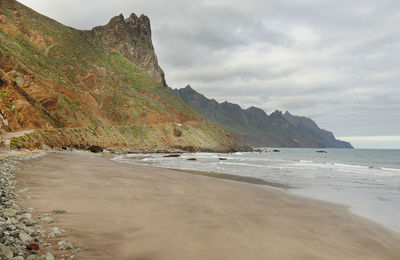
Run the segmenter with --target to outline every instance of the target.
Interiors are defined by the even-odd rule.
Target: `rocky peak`
[[[250,113],[259,114],[264,116],[268,116],[267,115],[264,110],[261,109],[257,107],[253,106],[250,107],[245,110]]]
[[[146,71],[164,86],[166,86],[164,73],[158,64],[158,60],[152,43],[150,19],[143,14],[138,17],[136,14],[132,13],[126,20],[123,15],[116,16],[111,19],[107,25],[94,27],[91,31],[97,43],[101,44],[107,49],[118,52]]]
[[[278,110],[275,110],[270,116],[270,118],[275,119],[279,119],[283,117],[282,112]]]
[[[265,121],[269,120],[268,116],[265,112],[265,111],[259,108],[252,106],[245,110],[246,115],[250,118],[254,119],[255,120]]]
[[[292,114],[288,111],[286,111],[283,116],[285,117],[290,116],[292,116]]]

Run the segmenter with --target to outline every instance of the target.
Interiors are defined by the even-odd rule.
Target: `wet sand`
[[[349,213],[345,207],[323,202],[291,196],[279,190],[265,186],[189,174],[172,170],[125,164],[112,161],[102,155],[67,153],[54,153],[44,157],[25,162],[16,173],[20,187],[28,187],[33,197],[28,200],[21,200],[22,206],[35,208],[34,217],[48,213],[57,207],[67,210],[66,214],[54,216],[55,222],[44,227],[58,226],[68,231],[50,242],[55,245],[58,240],[72,241],[75,246],[84,249],[73,259],[116,259],[120,260],[181,259],[243,260],[248,259],[400,259],[400,236],[385,229],[379,225]],[[53,248],[51,252],[58,256],[65,253]]]

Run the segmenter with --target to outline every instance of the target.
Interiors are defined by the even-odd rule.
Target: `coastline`
[[[87,153],[66,153],[58,152],[23,163],[15,173],[19,189],[23,187],[32,192],[31,199],[22,198],[18,202],[26,208],[35,208],[34,218],[49,213],[55,222],[42,224],[47,232],[54,225],[67,231],[54,238],[52,244],[62,241],[69,241],[84,250],[76,255],[76,259],[109,259],[110,254],[119,259],[300,259],[400,259],[400,237],[377,224],[352,214],[343,206],[293,196],[269,187],[190,174],[184,174],[180,171],[146,166],[133,166],[112,161],[106,156]],[[45,248],[58,257],[71,251],[61,251],[53,247]],[[58,215],[50,213],[56,208],[66,209],[66,214]]]
[[[400,154],[400,150],[389,152],[378,150],[367,151],[356,149],[327,149],[327,153],[316,153],[316,149],[293,149],[281,148],[281,153],[235,153],[228,155],[212,153],[204,153],[192,154],[186,153],[180,154],[179,158],[163,158],[168,156],[156,154],[137,154],[117,155],[113,160],[126,163],[184,170],[202,171],[201,174],[213,177],[247,181],[251,183],[262,184],[263,180],[275,184],[284,184],[291,187],[286,189],[283,186],[284,191],[292,195],[314,199],[346,206],[352,213],[375,222],[395,232],[400,233],[400,224],[397,219],[400,215],[398,186],[400,165],[396,159]],[[185,160],[196,157],[197,161]],[[220,156],[228,160],[219,160]]]
[[[166,168],[173,171],[196,175],[204,176],[212,178],[220,179],[229,180],[246,183],[260,185],[264,185],[270,187],[283,189],[287,189],[294,188],[290,186],[282,183],[265,181],[265,180],[258,178],[244,176],[229,174],[223,173],[209,172],[203,171],[191,170],[172,168]]]

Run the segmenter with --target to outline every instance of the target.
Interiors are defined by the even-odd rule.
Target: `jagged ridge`
[[[156,80],[166,86],[164,73],[158,64],[158,60],[155,54],[151,36],[150,18],[142,14],[139,18],[136,14],[132,13],[126,20],[122,14],[111,19],[107,25],[94,27],[91,31],[95,37],[89,37],[95,44],[98,43],[102,46],[105,52],[108,50],[115,50],[117,51],[140,67],[144,69]]]
[[[227,102],[219,103],[213,99],[209,99],[197,92],[190,85],[181,89],[170,89],[173,93],[181,98],[211,121],[216,123],[226,130],[235,134],[238,138],[243,140],[248,144],[254,147],[266,146],[279,147],[313,147],[352,148],[350,144],[335,139],[332,133],[321,129],[310,119],[307,120],[313,122],[312,127],[306,127],[312,124],[302,123],[304,118],[294,117],[299,123],[293,122],[287,118],[290,113],[283,115],[282,112],[277,110],[268,116],[262,109],[255,107],[251,107],[247,109],[243,109],[238,105]]]
[[[297,116],[291,114],[287,111],[284,115],[285,119],[286,119],[293,125],[304,135],[309,137],[322,143],[324,147],[335,148],[353,148],[351,144],[345,141],[337,140],[334,136],[332,132],[319,128],[317,124],[310,118]]]

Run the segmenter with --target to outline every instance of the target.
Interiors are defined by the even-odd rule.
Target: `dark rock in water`
[[[164,155],[163,157],[167,158],[174,157],[180,157],[180,154],[171,154],[169,155]]]
[[[28,248],[26,249],[33,250],[39,250],[39,244],[35,242],[31,242],[33,243],[29,243],[26,247]]]
[[[220,157],[219,160],[227,160],[227,158]]]
[[[320,151],[315,151],[318,153],[327,153],[327,151],[319,150]]]
[[[193,161],[197,161],[197,159],[195,158],[188,158],[187,160]]]
[[[175,135],[173,136],[180,137],[182,136],[182,131],[176,128],[174,128],[173,134]]]
[[[91,146],[90,145],[89,150],[94,153],[99,153],[103,152],[103,148],[102,148],[98,146]]]
[[[279,152],[281,151],[276,149],[274,150],[272,151],[274,152]]]

